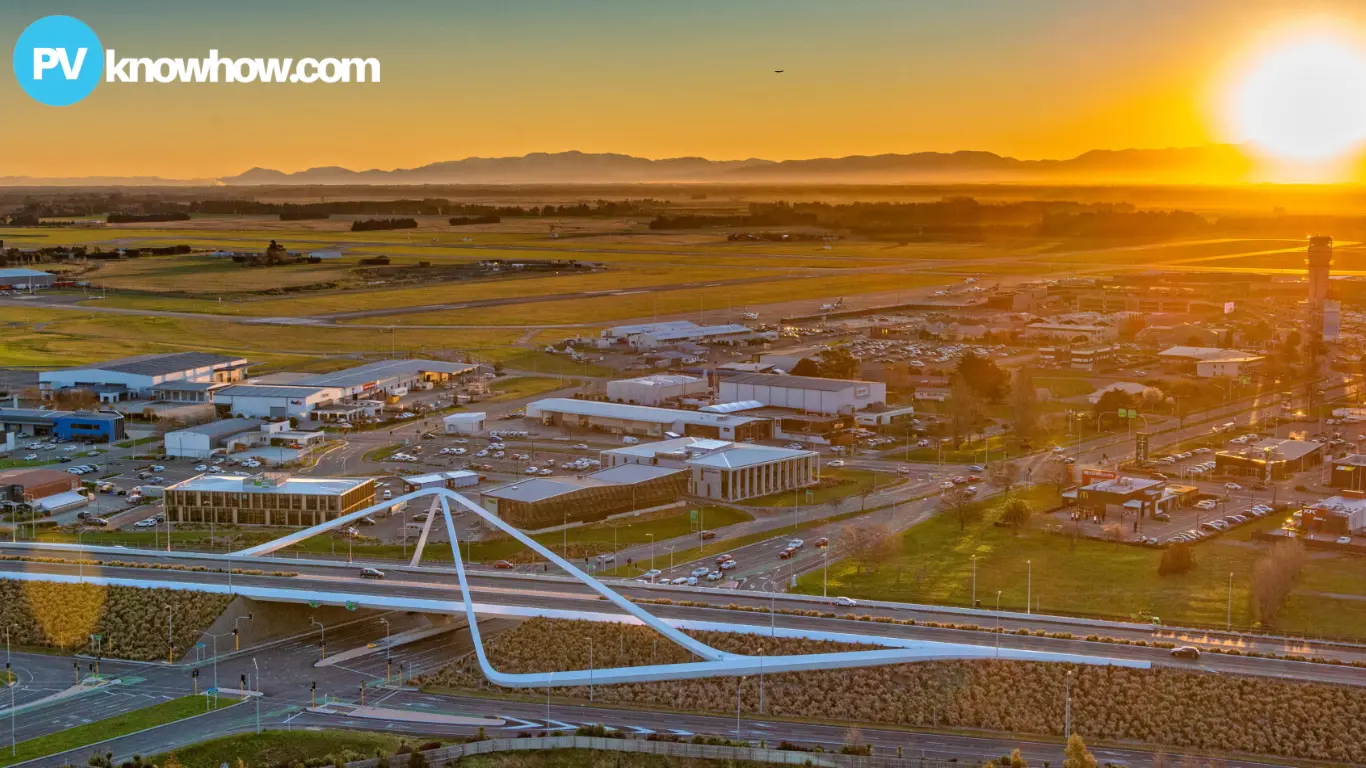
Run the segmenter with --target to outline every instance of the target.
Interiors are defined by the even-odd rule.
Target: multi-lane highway
[[[820,597],[752,593],[696,588],[674,588],[624,581],[614,585],[620,593],[633,600],[669,599],[673,604],[649,604],[650,613],[682,626],[730,625],[737,631],[761,631],[766,626],[776,633],[845,634],[876,644],[879,638],[926,641],[1124,659],[1234,673],[1366,685],[1366,669],[1350,667],[1207,653],[1197,661],[1175,659],[1162,649],[1075,639],[1095,635],[1127,640],[1158,640],[1199,646],[1331,658],[1347,662],[1366,661],[1366,648],[1245,635],[1203,632],[1065,617],[887,603],[863,604],[854,609],[836,607]],[[382,581],[358,577],[359,564],[263,559],[232,561],[235,568],[289,569],[297,577],[234,575],[229,588],[227,573],[77,565],[69,563],[0,561],[0,578],[85,580],[92,583],[160,584],[242,594],[263,599],[340,604],[348,600],[361,607],[457,614],[463,612],[463,595],[449,569],[390,569]],[[468,575],[472,600],[483,616],[623,617],[622,612],[576,581],[568,578],[473,572]],[[178,552],[168,559],[182,565],[224,568],[224,559]],[[101,557],[131,562],[165,562],[166,554],[116,550]],[[929,626],[925,622],[1001,627],[1003,634]],[[847,613],[914,621],[916,625],[892,624],[844,617]],[[818,609],[835,617],[796,616],[780,613],[784,609]],[[28,552],[55,553],[21,544],[0,546],[0,553]],[[1022,629],[1071,634],[1073,639],[1011,633]]]

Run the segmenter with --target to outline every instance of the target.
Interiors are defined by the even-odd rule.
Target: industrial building
[[[72,389],[89,390],[97,394],[102,403],[149,397],[155,388],[173,382],[233,383],[241,380],[250,363],[244,358],[199,352],[143,355],[113,360],[93,365],[39,372],[39,386],[45,400],[61,390]]]
[[[771,374],[740,374],[720,379],[718,383],[718,398],[724,402],[754,400],[769,406],[798,410],[809,413],[834,414],[850,414],[872,406],[886,405],[886,383],[878,382]]]
[[[701,438],[685,437],[606,450],[601,453],[602,465],[609,468],[629,465],[650,466],[680,469],[688,471],[688,493],[693,496],[725,501],[738,501],[807,487],[820,482],[819,454],[813,451],[787,449]]]
[[[56,276],[51,273],[27,268],[0,268],[0,289],[7,290],[26,290],[51,287],[56,280]]]
[[[167,487],[164,492],[164,508],[168,520],[175,523],[205,523],[302,527],[315,525],[375,504],[375,484],[372,478],[337,478],[293,477],[279,473],[263,473],[253,476],[201,475]]]
[[[111,411],[61,411],[34,409],[11,408],[0,410],[0,432],[12,432],[25,437],[53,437],[64,441],[83,440],[106,442],[125,439],[124,416]]]
[[[22,504],[28,504],[49,514],[87,503],[89,498],[80,493],[81,483],[79,477],[60,470],[34,468],[0,471],[0,507]]]
[[[1202,378],[1225,377],[1236,377],[1250,373],[1264,360],[1263,356],[1237,350],[1200,347],[1176,346],[1160,352],[1158,356],[1167,371],[1192,374]]]
[[[543,425],[635,436],[665,437],[666,433],[731,440],[766,439],[772,436],[772,421],[762,417],[680,410],[562,398],[549,398],[529,403],[526,407],[527,418],[538,419]]]
[[[1324,444],[1319,442],[1269,438],[1237,450],[1218,451],[1215,456],[1216,471],[1249,476],[1267,482],[1284,479],[1296,473],[1321,465],[1324,459]]]
[[[235,448],[260,443],[261,428],[268,423],[259,419],[226,419],[165,433],[164,438],[165,453],[173,457],[206,458],[218,453],[229,453]]]
[[[316,408],[327,406],[339,397],[339,391],[335,388],[312,386],[238,384],[218,389],[211,394],[216,413],[222,417],[283,419],[288,418],[309,419]]]
[[[53,417],[53,433],[59,439],[65,441],[80,441],[89,440],[97,442],[110,442],[126,439],[125,420],[122,414],[110,411],[91,412],[87,410],[60,414]]]
[[[534,530],[576,522],[592,522],[620,513],[664,506],[678,502],[687,490],[687,473],[680,469],[640,465],[628,465],[610,468],[579,477],[558,476],[529,478],[483,492],[481,498],[484,507],[511,524],[523,529]]]
[[[401,359],[380,361],[335,372],[301,377],[290,382],[291,386],[328,388],[338,390],[337,400],[374,398],[381,395],[402,396],[415,389],[429,388],[475,371],[478,365],[421,359]]]
[[[675,401],[687,397],[708,395],[712,389],[705,379],[683,375],[667,375],[659,374],[629,379],[608,381],[606,390],[607,398],[614,402],[650,406],[659,406],[669,401]]]
[[[457,412],[443,417],[443,431],[447,434],[473,435],[482,432],[485,428],[487,416],[486,412]]]
[[[1083,325],[1073,325],[1062,323],[1037,322],[1028,325],[1021,331],[1020,338],[1033,339],[1045,339],[1092,344],[1099,344],[1116,340],[1118,336],[1118,328],[1111,326]]]

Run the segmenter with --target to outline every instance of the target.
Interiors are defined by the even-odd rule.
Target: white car
[[[524,474],[531,475],[537,475],[540,471],[538,467],[532,466],[528,467],[524,470]]]
[[[158,524],[154,518],[146,518],[148,519],[141,520],[134,524],[133,528],[149,528],[154,527]]]
[[[730,559],[720,564],[719,567],[722,570],[729,570],[737,567],[738,565],[737,561]]]
[[[1351,543],[1351,536],[1343,536],[1337,537],[1336,543],[1342,545],[1346,545]]]
[[[29,454],[24,457],[24,461],[36,461],[39,457],[35,454]]]
[[[722,575],[719,570],[715,570],[708,573],[706,577],[708,581],[717,581],[721,579]]]
[[[204,472],[208,471],[208,466],[203,464],[199,464],[194,467],[194,471],[200,472]]]
[[[672,579],[669,583],[673,585],[687,585],[690,577],[679,577]],[[695,577],[693,580],[695,584]]]
[[[573,449],[580,450],[588,450],[589,446],[584,443],[577,443],[572,446]]]
[[[151,471],[157,473],[162,472],[166,469],[164,465],[152,465],[150,468]]]
[[[1233,482],[1229,482],[1224,485],[1225,491],[1238,491],[1242,490],[1242,486]]]
[[[841,467],[845,466],[845,462],[840,459],[837,459],[827,462],[826,466],[833,467]]]
[[[657,577],[662,573],[659,569],[651,569],[642,574],[643,578],[647,578],[652,580]]]
[[[710,571],[710,569],[706,567],[701,567],[694,569],[691,573],[692,576],[706,576]]]
[[[839,606],[846,607],[857,607],[857,601],[851,598],[841,596],[834,599],[834,603]]]
[[[793,549],[801,549],[804,545],[804,540],[800,539],[794,539],[789,542],[787,546]]]

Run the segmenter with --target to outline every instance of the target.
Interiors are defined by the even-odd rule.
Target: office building
[[[820,482],[819,454],[813,451],[779,448],[718,440],[685,437],[607,450],[601,453],[602,465],[609,468],[629,465],[652,466],[681,469],[688,473],[688,493],[693,496],[725,501],[739,501],[808,487]]]
[[[174,523],[204,523],[301,527],[313,526],[375,504],[375,484],[372,478],[341,478],[293,477],[280,473],[264,473],[255,476],[201,475],[167,487],[164,492],[164,508],[168,520]]]

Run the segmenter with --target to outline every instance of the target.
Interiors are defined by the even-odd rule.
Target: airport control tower
[[[1310,236],[1306,260],[1308,273],[1308,283],[1309,291],[1308,300],[1312,308],[1326,300],[1329,292],[1329,279],[1333,253],[1333,241],[1332,236]]]

